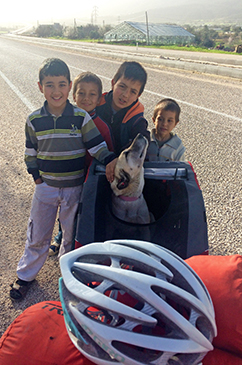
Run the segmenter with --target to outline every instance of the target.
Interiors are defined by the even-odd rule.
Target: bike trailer
[[[144,166],[145,176],[145,185],[143,193],[152,217],[152,222],[148,224],[140,224],[128,223],[121,220],[114,216],[112,212],[112,191],[105,175],[105,167],[94,161],[91,166],[87,177],[83,187],[83,191],[78,216],[76,238],[76,248],[89,243],[114,239],[133,239],[150,241],[172,251],[184,259],[188,258],[194,255],[208,253],[208,241],[206,215],[202,193],[191,164],[187,162],[145,162]]]

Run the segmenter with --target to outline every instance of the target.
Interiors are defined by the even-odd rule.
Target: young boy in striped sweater
[[[38,85],[46,100],[43,106],[28,117],[26,124],[26,143],[25,160],[28,172],[32,175],[36,184],[27,231],[27,238],[24,252],[17,266],[17,279],[11,286],[10,297],[15,300],[23,299],[30,285],[34,280],[47,258],[53,230],[58,209],[63,234],[59,257],[70,250],[73,233],[73,225],[85,176],[84,172],[86,151],[101,162],[106,165],[117,157],[107,149],[107,145],[93,121],[87,112],[69,103],[68,96],[72,85],[69,68],[61,59],[52,58],[44,61],[40,68]]]

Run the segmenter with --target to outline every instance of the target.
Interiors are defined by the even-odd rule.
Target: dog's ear
[[[124,170],[120,170],[120,179],[118,180],[117,187],[120,190],[124,189],[129,185],[130,179],[130,175],[126,172]]]

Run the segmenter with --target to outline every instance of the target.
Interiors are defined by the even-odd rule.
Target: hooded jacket
[[[147,130],[148,124],[147,120],[143,117],[144,111],[144,106],[140,103],[138,99],[132,104],[128,107],[122,109],[115,113],[112,107],[113,92],[111,91],[108,93],[104,93],[99,104],[96,109],[97,115],[103,119],[110,127],[112,131],[114,142],[115,148],[115,152],[118,156],[122,150],[129,146],[138,133],[140,133],[146,137],[150,142],[150,132]]]

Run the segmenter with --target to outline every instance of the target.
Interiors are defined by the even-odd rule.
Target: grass
[[[214,53],[227,54],[231,54],[242,55],[242,54],[226,51],[222,50],[210,49],[203,47],[188,46],[170,45],[165,45],[161,46],[157,45],[151,45],[147,46],[140,43],[139,45],[138,43],[138,47],[150,48],[161,49],[180,50],[194,52]],[[72,41],[90,43],[99,43],[117,45],[123,45],[132,47],[136,47],[136,44],[132,43],[126,44],[117,43],[113,42],[105,42],[101,39],[71,39],[64,37],[48,37],[51,39],[55,39]]]
[[[146,47],[160,49],[164,49],[181,50],[193,52],[197,52],[212,53],[230,54],[234,53],[232,52],[222,50],[210,49],[209,49],[201,47],[189,46],[180,46],[173,45],[169,46],[144,46]],[[239,53],[236,53],[236,55],[239,55]]]
[[[235,53],[227,51],[214,49],[210,49],[203,47],[188,46],[168,45],[161,46],[157,45],[151,45],[149,46],[141,44],[138,44],[139,47],[149,48],[162,49],[180,50],[194,52],[214,53],[227,54],[234,54],[239,55],[239,53]],[[84,42],[99,43],[117,45],[123,45],[119,43],[111,42],[106,42],[106,43],[102,40],[93,40],[95,39],[89,40],[86,39],[82,40],[76,40],[79,41]],[[125,46],[136,47],[136,44],[134,44],[130,43],[130,44],[122,44],[125,45]]]

